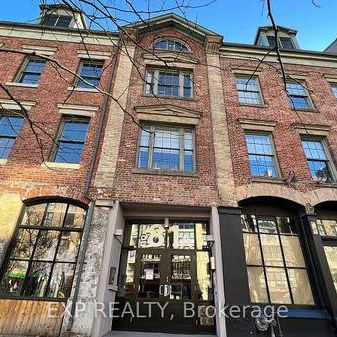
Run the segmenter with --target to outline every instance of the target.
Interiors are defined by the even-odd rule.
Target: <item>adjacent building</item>
[[[260,27],[253,45],[228,43],[218,34],[171,13],[127,26],[115,33],[88,30],[81,12],[62,6],[41,6],[41,19],[35,24],[0,22],[1,102],[0,137],[0,263],[0,335],[92,336],[117,335],[123,331],[177,334],[202,334],[233,337],[256,336],[336,336],[337,298],[337,170],[336,118],[337,114],[337,56],[330,52],[315,52],[300,49],[294,29],[280,27],[279,36],[284,73],[274,51],[276,40],[272,27]],[[253,305],[263,308],[268,305],[288,307],[288,317],[267,321],[251,315]],[[242,310],[237,318],[209,314],[213,306],[217,308],[236,306]],[[185,307],[195,308],[196,315],[184,316]],[[164,319],[158,303],[168,307]],[[152,317],[143,317],[150,307]]]

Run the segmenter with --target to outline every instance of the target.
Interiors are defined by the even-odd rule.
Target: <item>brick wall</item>
[[[43,159],[35,136],[28,122],[24,123],[6,164],[0,166],[1,175],[0,184],[7,190],[16,190],[25,195],[27,190],[39,185],[45,185],[44,191],[37,191],[35,195],[64,195],[70,197],[82,192],[90,162],[93,160],[94,140],[98,127],[99,118],[104,99],[102,93],[84,92],[72,92],[66,89],[75,81],[74,75],[62,70],[58,73],[52,65],[47,63],[44,71],[41,76],[39,87],[35,88],[8,86],[9,91],[18,99],[37,102],[29,112],[30,118],[36,123],[41,123],[49,128],[49,135],[39,134],[43,142]],[[61,117],[57,104],[65,104],[99,106],[98,112],[91,118],[80,168],[79,170],[49,168],[41,167],[41,161],[49,159],[54,147],[54,142],[60,125]],[[15,38],[8,38],[0,37],[0,43],[4,44],[3,48],[21,50],[23,45],[39,45],[45,47],[57,47],[57,50],[52,57],[66,67],[76,72],[79,66],[80,58],[77,51],[84,48],[83,44],[77,43]],[[25,55],[10,53],[0,53],[0,62],[1,66],[0,77],[0,83],[13,82],[25,58]],[[101,80],[101,88],[107,89],[112,67],[112,59],[104,61],[106,67]],[[113,52],[112,47],[99,45],[85,45],[88,50],[95,51]],[[0,90],[0,99],[9,99],[6,93]],[[34,192],[30,192],[30,197],[34,197]],[[67,185],[60,190],[56,188]],[[72,192],[64,191],[71,188]]]
[[[120,200],[126,202],[163,203],[185,205],[209,205],[217,201],[217,192],[215,178],[214,155],[209,96],[206,54],[202,45],[175,30],[166,29],[154,34],[148,34],[141,39],[142,45],[146,48],[150,47],[153,40],[161,36],[167,36],[176,37],[184,41],[191,47],[192,52],[187,55],[198,62],[195,66],[194,75],[194,86],[195,94],[194,99],[178,99],[150,97],[144,95],[144,85],[145,67],[142,55],[145,51],[140,48],[136,49],[136,60],[141,66],[133,68],[127,110],[135,115],[134,107],[147,105],[170,104],[201,111],[202,116],[200,121],[196,128],[196,164],[199,177],[174,176],[162,174],[156,175],[133,173],[133,169],[136,165],[137,145],[139,133],[139,128],[133,123],[129,117],[125,117],[124,122],[120,150],[117,165],[116,180],[114,194]]]
[[[264,103],[263,107],[244,106],[239,104],[237,94],[234,70],[238,71],[241,68],[250,68],[252,74],[257,64],[251,61],[222,58],[223,82],[226,111],[228,122],[235,183],[238,190],[248,189],[251,182],[250,171],[244,131],[237,119],[252,119],[277,122],[273,135],[279,165],[282,177],[286,178],[290,170],[294,172],[298,180],[297,188],[304,193],[318,188],[331,187],[323,184],[318,185],[312,181],[298,131],[293,128],[292,124],[326,125],[331,128],[327,140],[329,144],[329,149],[336,166],[337,163],[337,140],[336,136],[337,128],[336,123],[337,117],[337,102],[331,90],[330,84],[324,76],[331,75],[337,75],[337,71],[332,68],[285,64],[287,73],[301,75],[310,91],[311,98],[315,107],[315,111],[294,111],[291,106],[284,90],[283,80],[278,71],[272,66],[265,64],[261,65],[261,71],[257,73],[259,80]],[[266,182],[262,183],[267,195],[271,189],[281,189],[270,184],[268,192]],[[285,184],[281,180],[279,184]],[[297,193],[293,189],[293,194]]]

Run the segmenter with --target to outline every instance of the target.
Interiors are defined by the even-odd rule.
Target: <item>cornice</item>
[[[286,51],[281,51],[281,55],[283,63],[286,64],[302,65],[311,66],[324,67],[337,68],[337,55],[328,54],[320,52],[301,50],[288,50]],[[276,52],[270,52],[270,48],[266,48],[251,45],[231,44],[224,44],[219,51],[221,57],[240,59],[246,59],[248,58],[253,61],[255,59],[258,61],[265,57],[264,60],[266,62],[278,62]],[[268,51],[270,53],[267,55]]]
[[[112,45],[117,46],[119,37],[116,33],[108,33],[101,31],[88,31],[80,31],[76,29],[62,29],[51,27],[46,28],[39,25],[26,24],[7,22],[0,22],[0,37],[13,38],[23,38],[39,40],[44,40],[75,43],[83,43],[83,41],[88,44],[105,45],[110,46]]]

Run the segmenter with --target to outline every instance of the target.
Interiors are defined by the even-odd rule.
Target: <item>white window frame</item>
[[[163,69],[151,69],[151,68],[146,70],[146,77],[145,86],[144,90],[146,95],[153,95],[162,97],[179,98],[191,99],[195,96],[194,95],[193,74],[192,71],[182,71],[175,69],[167,69],[169,70]],[[179,75],[179,95],[177,96],[173,96],[159,95],[158,92],[159,72],[176,73]],[[190,97],[184,96],[184,76],[185,76],[188,75],[190,76],[191,90]],[[151,92],[151,84],[153,83],[153,87],[153,92]],[[152,71],[153,73],[153,82],[152,81],[151,82],[152,76]]]
[[[137,169],[154,170],[160,171],[161,170],[173,172],[186,172],[191,174],[196,172],[196,139],[195,128],[190,126],[177,125],[167,124],[144,124],[143,128],[151,132],[149,139],[148,150],[148,157],[147,168],[143,168],[139,167],[139,159],[141,144],[142,129],[140,129],[137,146],[136,167]],[[180,139],[179,140],[179,170],[167,169],[163,169],[153,168],[154,139],[155,129],[160,128],[174,129],[179,130]],[[184,153],[185,149],[184,142],[184,138],[185,130],[191,130],[192,135],[193,153],[193,169],[190,171],[185,171]]]

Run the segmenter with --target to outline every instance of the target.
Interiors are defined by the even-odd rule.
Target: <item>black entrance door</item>
[[[206,318],[204,307],[213,305],[213,295],[211,277],[209,267],[209,254],[203,241],[203,237],[207,229],[206,224],[186,223],[176,223],[166,227],[162,224],[133,224],[129,230],[129,234],[124,242],[136,244],[124,249],[122,254],[119,290],[117,298],[119,305],[118,313],[120,317],[113,320],[113,329],[141,331],[150,331],[180,333],[214,333],[214,319]]]

